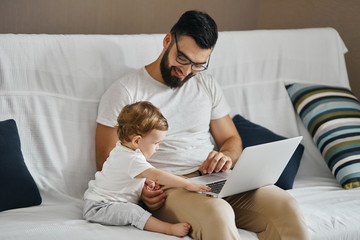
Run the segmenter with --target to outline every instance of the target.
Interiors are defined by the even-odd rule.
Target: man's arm
[[[96,167],[99,172],[102,168],[104,162],[105,162],[109,155],[111,150],[115,147],[117,140],[118,142],[118,137],[115,128],[106,126],[101,124],[97,124],[95,140],[96,158]]]
[[[233,122],[229,115],[215,120],[211,120],[210,125],[210,130],[218,147],[219,147],[219,152],[215,151],[212,151],[207,158],[200,167],[199,170],[203,173],[212,173],[213,171],[217,172],[221,171],[225,171],[233,167],[242,152],[242,143],[241,139]]]

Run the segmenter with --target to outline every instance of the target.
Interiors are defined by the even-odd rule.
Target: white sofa
[[[170,236],[138,230],[132,227],[104,226],[82,220],[82,196],[89,180],[95,176],[95,158],[94,141],[98,103],[100,98],[109,85],[126,73],[153,61],[161,53],[163,34],[142,35],[30,35],[0,34],[0,120],[15,119],[20,136],[22,151],[26,165],[39,188],[42,199],[41,205],[4,211],[0,212],[0,239],[47,239],[177,239]],[[341,187],[329,170],[302,122],[295,112],[284,85],[292,82],[315,83],[349,87],[344,57],[347,50],[338,33],[333,28],[315,28],[291,30],[267,30],[220,32],[219,39],[211,58],[209,71],[219,82],[232,109],[231,115],[240,114],[250,120],[286,137],[302,135],[305,149],[293,188],[287,191],[298,200],[307,222],[312,240],[360,240],[360,188],[346,190]],[[238,229],[243,240],[257,239],[255,233]]]

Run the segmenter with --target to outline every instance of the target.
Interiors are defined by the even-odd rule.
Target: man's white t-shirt
[[[111,87],[104,93],[100,102],[98,113],[97,122],[106,126],[115,127],[117,124],[117,117],[121,110],[125,105],[134,103],[140,101],[148,101],[157,106],[168,121],[169,125],[169,130],[158,151],[148,160],[155,167],[176,174],[186,174],[196,171],[214,147],[211,141],[211,135],[209,131],[210,120],[221,118],[229,114],[230,109],[223,95],[221,88],[210,75],[199,73],[190,79],[180,88],[172,89],[164,84],[152,78],[144,67],[113,83]]]
[[[149,163],[147,162],[144,156],[139,149],[135,150],[135,151],[121,145],[119,141],[118,141],[114,149],[110,153],[109,157],[105,162],[101,171],[96,172],[95,176],[95,180],[91,180],[88,185],[88,188],[84,194],[84,199],[87,199],[95,201],[112,202],[118,201],[127,202],[131,202],[137,204],[140,198],[142,189],[144,185],[145,178],[133,178],[148,169],[154,167]]]

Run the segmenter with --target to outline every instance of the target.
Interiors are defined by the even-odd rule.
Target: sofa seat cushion
[[[285,137],[279,135],[260,125],[254,123],[237,114],[233,117],[233,121],[242,139],[243,148],[255,145],[276,141],[286,139]],[[275,185],[285,190],[292,189],[295,177],[297,173],[303,152],[304,152],[304,146],[300,144],[295,151],[281,175]]]
[[[12,119],[0,122],[0,189],[1,187],[0,196],[0,211],[37,205],[41,204],[42,200],[38,189],[24,161],[21,149],[20,140],[18,133],[16,122]]]
[[[360,187],[360,104],[358,100],[349,89],[341,87],[295,83],[287,86],[287,90],[290,96],[295,109],[309,132],[314,142],[324,158],[328,167],[341,185],[346,189]]]

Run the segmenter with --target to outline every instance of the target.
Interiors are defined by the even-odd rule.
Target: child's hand
[[[145,185],[147,189],[147,190],[151,191],[155,191],[160,189],[160,185],[155,183],[154,181],[147,179],[145,181]]]
[[[189,184],[185,187],[186,190],[191,191],[203,192],[207,192],[211,190],[211,188],[207,186],[202,184],[191,183]]]

